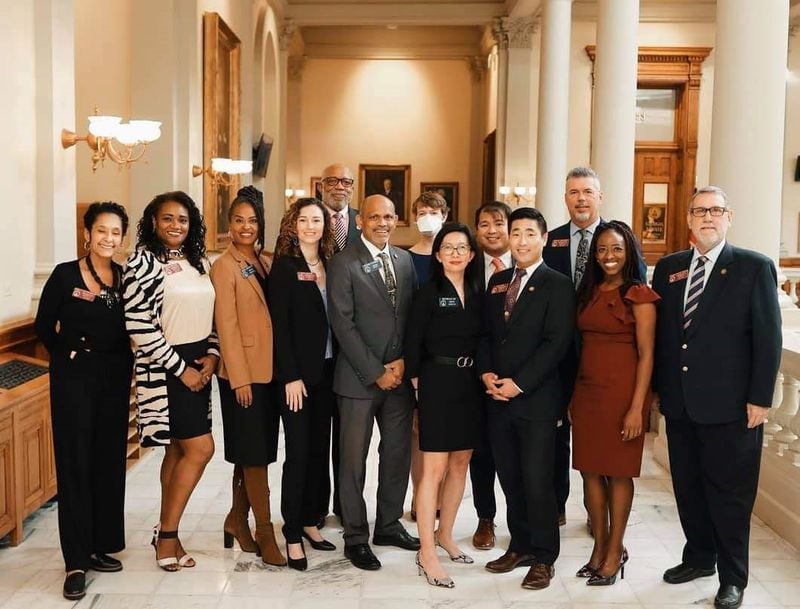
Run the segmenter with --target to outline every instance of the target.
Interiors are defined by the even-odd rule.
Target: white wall
[[[800,34],[795,33],[789,42],[789,50],[786,97],[786,123],[784,147],[784,166],[782,204],[782,253],[795,254],[800,251],[800,238],[798,234],[798,224],[800,220],[800,182],[794,182],[794,176],[797,159],[800,154]]]

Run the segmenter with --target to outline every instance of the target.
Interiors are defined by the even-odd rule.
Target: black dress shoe
[[[78,600],[83,598],[86,593],[86,586],[85,573],[82,571],[77,571],[71,573],[66,576],[63,587],[63,596],[69,600]]]
[[[345,555],[355,567],[364,570],[377,570],[381,568],[381,563],[372,551],[368,544],[362,544],[346,545],[344,551]]]
[[[663,580],[668,583],[675,584],[685,583],[701,577],[713,576],[716,572],[714,568],[705,568],[693,567],[682,563],[666,570],[663,575]]]
[[[289,553],[288,542],[286,544],[286,548],[287,564],[290,569],[301,571],[305,571],[308,565],[307,561],[307,557],[305,555],[305,548],[301,539],[300,544],[304,554],[302,558],[296,559],[291,558]]]
[[[714,601],[714,605],[716,609],[738,609],[741,605],[743,601],[743,588],[734,585],[726,584],[722,584],[719,589]]]
[[[316,550],[325,551],[332,551],[336,550],[336,546],[330,542],[324,539],[320,541],[313,540],[304,530],[302,536],[307,540],[308,540],[312,548]]]
[[[102,553],[95,553],[90,558],[90,568],[95,571],[102,572],[120,572],[123,568],[122,562],[112,557]]]
[[[404,528],[400,527],[397,531],[386,534],[375,534],[373,537],[373,544],[381,546],[392,546],[411,551],[418,551],[420,547],[419,539],[410,535]]]

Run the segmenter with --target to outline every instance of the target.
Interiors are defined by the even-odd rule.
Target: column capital
[[[295,23],[292,19],[284,19],[280,27],[279,34],[279,46],[280,50],[285,51],[289,48],[297,30],[297,27]]]
[[[468,63],[473,82],[480,82],[483,80],[483,76],[487,68],[487,58],[484,56],[472,56],[465,58]]]
[[[298,81],[302,79],[302,74],[305,66],[306,56],[293,55],[288,57],[288,79],[294,81]]]
[[[532,37],[537,32],[538,22],[533,16],[519,17],[513,17],[503,16],[494,18],[492,26],[492,34],[496,43],[500,49],[517,48],[532,48]]]

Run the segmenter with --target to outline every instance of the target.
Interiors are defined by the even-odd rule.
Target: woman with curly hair
[[[136,395],[140,441],[143,446],[165,446],[165,453],[161,468],[161,508],[159,524],[155,528],[152,544],[155,548],[158,566],[167,571],[176,571],[183,567],[194,567],[195,561],[184,550],[178,538],[178,527],[186,505],[214,451],[214,442],[211,434],[210,381],[219,360],[218,341],[213,329],[215,291],[208,274],[209,264],[205,257],[205,227],[196,204],[185,192],[176,191],[159,194],[146,207],[137,229],[137,250],[129,257],[123,280],[126,327],[135,347]]]
[[[336,547],[322,537],[316,524],[327,512],[327,492],[326,485],[330,437],[329,430],[335,402],[332,386],[334,363],[334,345],[327,314],[326,264],[335,251],[335,242],[328,213],[320,200],[302,197],[291,206],[282,219],[270,284],[270,291],[276,352],[276,377],[283,385],[281,413],[284,427],[286,456],[283,471],[281,508],[285,524],[283,528],[290,568],[304,571],[307,567],[303,538],[316,550],[333,551]]]
[[[225,548],[231,548],[235,537],[243,550],[260,554],[264,563],[280,566],[287,564],[276,544],[271,517],[267,466],[277,458],[278,412],[273,384],[273,332],[267,295],[269,260],[262,254],[265,226],[262,193],[251,185],[239,190],[228,211],[230,245],[211,267],[211,280],[216,290],[215,317],[221,352],[218,375],[224,433],[225,459],[234,464],[232,506],[223,525]],[[255,517],[257,536],[253,539],[248,522],[248,513],[251,506]]]

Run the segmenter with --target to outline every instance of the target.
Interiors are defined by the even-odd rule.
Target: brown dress
[[[607,291],[597,290],[586,308],[579,312],[577,324],[581,334],[582,344],[578,375],[572,401],[573,467],[581,472],[620,477],[639,477],[644,441],[644,434],[633,440],[623,441],[621,435],[624,417],[630,406],[634,391],[638,355],[632,304],[653,303],[661,298],[645,284],[629,287],[623,299],[618,289]],[[642,421],[647,422],[646,407]]]

